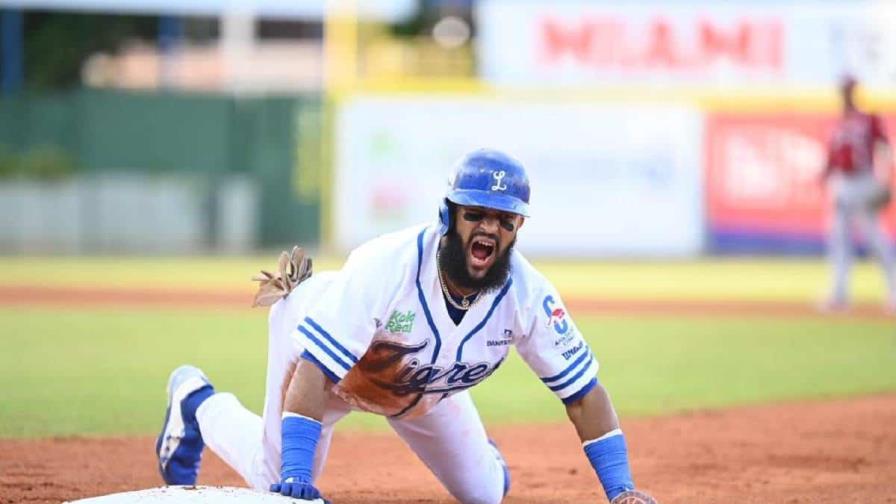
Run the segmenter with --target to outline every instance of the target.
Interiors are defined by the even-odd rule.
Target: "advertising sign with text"
[[[702,115],[690,107],[662,105],[611,105],[606,103],[457,97],[368,96],[355,98],[344,105],[339,114],[334,208],[337,246],[349,249],[376,235],[435,218],[439,202],[444,197],[449,169],[465,153],[483,147],[500,149],[519,159],[527,167],[532,187],[531,215],[520,234],[521,251],[539,255],[588,257],[593,255],[690,256],[700,253],[703,243],[703,208],[701,156]]]
[[[824,247],[827,225],[831,210],[828,192],[820,180],[820,174],[827,161],[828,140],[836,117],[830,114],[773,114],[733,115],[715,114],[706,119],[706,186],[710,250],[722,252],[820,252]],[[886,227],[896,231],[896,205],[891,205],[885,215]],[[884,116],[885,129],[892,134],[896,126],[896,116]]]
[[[711,2],[705,1],[625,3],[598,1],[537,2],[522,0],[486,0],[476,5],[481,76],[491,83],[509,85],[605,85],[609,84],[738,86],[755,84],[826,85],[846,71],[854,72],[870,85],[892,86],[896,81],[896,4],[864,2]]]

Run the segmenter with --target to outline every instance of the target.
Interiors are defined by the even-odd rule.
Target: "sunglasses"
[[[502,213],[496,213],[500,226],[510,233],[516,229],[516,220],[514,215]],[[479,222],[485,219],[486,215],[485,212],[483,212],[472,210],[466,210],[462,212],[462,216],[465,221],[472,222]]]

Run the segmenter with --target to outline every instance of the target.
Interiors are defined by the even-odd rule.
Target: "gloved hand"
[[[657,504],[657,501],[647,493],[636,490],[629,490],[617,495],[611,502],[611,504]]]
[[[315,488],[311,482],[303,481],[299,478],[288,477],[279,483],[272,484],[270,488],[271,492],[279,493],[284,496],[292,497],[297,499],[308,500],[320,499],[327,504],[331,503],[322,497],[318,489]]]
[[[890,188],[878,182],[875,186],[873,191],[869,198],[869,207],[874,211],[882,211],[890,204],[893,198],[892,192]]]
[[[253,307],[260,306],[269,306],[286,297],[302,282],[312,275],[312,261],[310,257],[306,257],[302,247],[294,246],[290,252],[283,251],[279,257],[277,270],[273,273],[262,270],[259,274],[252,277],[253,281],[259,282],[258,289],[253,302]]]
[[[282,424],[281,481],[271,485],[270,491],[280,493],[281,495],[309,501],[328,503],[313,484],[312,475],[313,461],[322,426],[319,421],[292,413],[284,413]]]

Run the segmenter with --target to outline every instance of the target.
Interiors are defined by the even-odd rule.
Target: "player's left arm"
[[[619,427],[617,416],[607,391],[597,380],[598,361],[566,310],[558,293],[545,281],[543,290],[527,303],[535,308],[533,320],[522,322],[525,335],[515,343],[518,353],[541,380],[565,405],[568,417],[575,427],[582,442],[585,454],[595,471],[609,500],[614,503],[625,502],[655,503],[647,494],[636,491],[631,473],[625,437]],[[624,500],[635,495],[635,499]]]
[[[635,489],[630,467],[627,447],[624,435],[619,426],[617,416],[608,393],[602,385],[597,384],[582,397],[565,405],[568,417],[575,427],[589,461],[596,473],[610,502],[626,493]]]

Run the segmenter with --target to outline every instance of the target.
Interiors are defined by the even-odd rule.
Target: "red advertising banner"
[[[821,250],[825,238],[830,208],[827,190],[818,180],[827,158],[827,144],[836,116],[832,114],[774,114],[717,114],[708,116],[706,123],[705,156],[707,211],[711,248],[717,251],[764,252],[809,252]],[[886,210],[884,219],[891,236],[896,226],[896,204]],[[892,143],[896,130],[896,114],[882,118]]]

